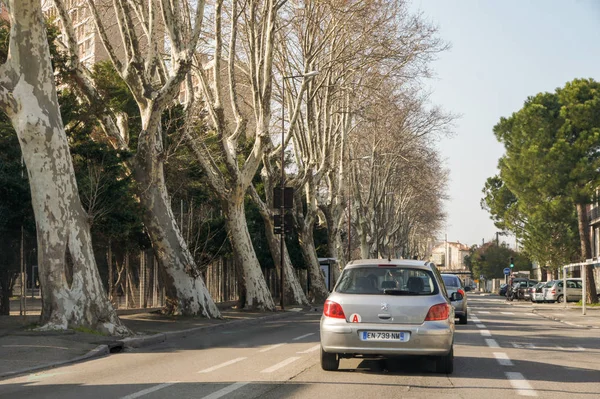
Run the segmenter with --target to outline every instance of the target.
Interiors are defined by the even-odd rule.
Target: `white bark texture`
[[[259,265],[248,230],[244,206],[244,201],[234,201],[228,202],[225,212],[226,220],[231,243],[233,247],[235,257],[238,265],[242,265],[241,270],[241,281],[244,292],[245,306],[252,309],[271,310],[276,308],[260,267],[247,267],[247,265]],[[243,197],[244,191],[239,190],[237,196]]]
[[[211,59],[209,64],[203,57],[196,57],[197,67],[193,69],[202,88],[203,104],[208,113],[218,144],[208,148],[203,139],[214,141],[213,136],[208,138],[188,136],[188,141],[199,163],[206,172],[211,185],[221,200],[223,209],[228,218],[229,236],[235,256],[242,270],[246,306],[268,310],[275,310],[274,304],[252,245],[245,221],[244,208],[244,196],[259,168],[268,138],[271,115],[271,97],[273,74],[272,67],[275,25],[279,3],[274,0],[254,1],[250,2],[235,0],[226,3],[222,0],[217,0],[214,7],[213,34],[207,41],[212,46],[207,51]],[[248,123],[249,116],[242,113],[242,88],[246,93],[247,100],[252,103],[252,123]],[[227,38],[228,57],[225,56],[224,43]],[[236,71],[246,71],[246,76],[238,77]],[[244,154],[241,150],[250,143],[251,147]],[[246,131],[246,126],[254,126],[254,131]],[[243,55],[238,54],[240,47],[247,52]],[[238,45],[238,35],[241,36],[242,45]],[[231,7],[226,14],[223,7]],[[229,27],[223,27],[229,21]]]
[[[88,223],[78,195],[74,171],[59,108],[40,0],[14,0],[9,2],[11,27],[8,62],[2,66],[0,77],[2,86],[2,107],[9,117],[18,135],[29,176],[37,230],[39,275],[42,289],[42,329],[64,329],[83,326],[111,334],[128,334],[128,329],[121,323],[107,297],[96,266]]]
[[[145,209],[143,217],[164,278],[167,297],[166,311],[173,314],[202,315],[209,317],[220,317],[220,313],[209,293],[173,215],[164,179],[164,161],[165,157],[164,140],[160,117],[178,93],[180,86],[189,70],[203,20],[204,1],[197,1],[193,27],[185,11],[185,2],[152,1],[147,3],[116,0],[110,10],[98,9],[94,1],[88,1],[88,6],[103,44],[113,65],[130,89],[138,105],[142,121],[142,130],[139,134],[137,151],[131,165],[141,202]],[[86,70],[78,61],[72,25],[62,0],[54,0],[63,24],[63,31],[80,91],[89,103],[102,104],[104,100],[99,97]],[[99,118],[104,130],[116,146],[124,149],[128,148],[130,132],[125,118],[120,118],[107,108]],[[109,22],[103,16],[108,10],[118,21],[118,31],[123,39],[123,56],[118,56],[104,24]],[[166,36],[170,44],[171,64],[166,66],[161,50]]]

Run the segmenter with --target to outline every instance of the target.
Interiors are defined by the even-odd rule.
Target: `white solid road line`
[[[296,353],[300,354],[304,354],[316,351],[317,350],[320,348],[320,344],[318,344],[304,351],[300,351]]]
[[[198,373],[207,373],[218,369],[238,362],[244,360],[248,358],[244,357],[240,357],[215,366],[199,371]]]
[[[264,348],[258,351],[261,352],[266,352],[268,351],[284,345],[286,344],[284,343],[280,343],[282,344],[277,344]]]
[[[309,334],[305,334],[301,336],[294,338],[291,340],[295,341],[308,337],[315,334],[316,333],[307,333]]]
[[[154,392],[172,385],[176,383],[177,382],[173,382],[169,383],[165,383],[148,388],[129,395],[123,397],[120,399],[134,399],[148,394]]]
[[[270,373],[275,371],[301,358],[299,357],[291,357],[273,366],[268,368],[261,371],[261,373]]]
[[[496,340],[492,339],[485,339],[487,345],[491,348],[500,348],[500,347]]]
[[[506,353],[496,352],[493,353],[493,354],[500,365],[505,366],[512,366],[514,365]]]
[[[215,392],[209,395],[203,397],[202,399],[217,399],[222,397],[248,384],[250,382],[237,382]]]
[[[536,391],[532,387],[522,374],[517,372],[506,372],[505,374],[507,378],[510,382],[512,386],[516,389],[518,394],[522,396],[538,396]]]
[[[487,330],[483,329],[485,330],[480,330],[480,334],[483,336],[489,336],[487,337],[491,336],[491,334],[489,330]]]

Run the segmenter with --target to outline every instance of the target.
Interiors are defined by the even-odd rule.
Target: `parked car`
[[[449,374],[453,372],[453,345],[455,326],[455,315],[452,303],[462,299],[462,295],[458,292],[448,295],[441,274],[432,262],[412,260],[391,260],[373,259],[353,261],[346,266],[325,303],[320,325],[321,367],[325,370],[338,370],[340,359],[358,357],[384,357],[402,355],[432,356],[435,360],[435,368],[437,372]]]
[[[553,280],[545,287],[544,294],[544,302],[557,302],[562,303],[564,299],[563,288],[563,280]],[[567,301],[578,301],[582,299],[582,278],[566,278],[567,290]]]
[[[458,276],[453,274],[441,274],[442,278],[447,291],[448,295],[457,292],[461,294],[463,298],[459,300],[452,302],[455,311],[455,315],[459,320],[459,324],[467,324],[467,319],[468,315],[467,308],[467,296],[465,292],[469,290],[463,286],[462,282]]]
[[[506,293],[508,288],[508,284],[504,283],[502,285],[501,283],[498,293],[498,295],[502,296],[506,296]]]
[[[513,283],[513,287],[515,299],[522,300],[530,300],[530,290],[528,290],[539,282],[535,280],[526,279]]]
[[[539,283],[532,287],[530,293],[531,301],[535,303],[542,302],[544,302],[544,289],[547,285],[550,282],[539,282]]]

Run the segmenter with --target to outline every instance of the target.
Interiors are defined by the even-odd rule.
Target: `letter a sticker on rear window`
[[[352,314],[349,319],[351,323],[359,323],[361,322],[361,318],[359,314]]]

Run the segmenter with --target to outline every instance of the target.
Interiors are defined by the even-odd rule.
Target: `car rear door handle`
[[[387,320],[391,318],[391,315],[389,314],[378,314],[378,317],[381,319]]]

